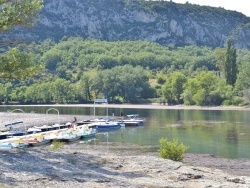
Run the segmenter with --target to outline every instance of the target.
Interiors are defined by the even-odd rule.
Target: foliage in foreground
[[[173,141],[168,141],[167,139],[163,138],[162,138],[159,140],[160,144],[160,149],[159,147],[158,151],[161,157],[165,159],[168,159],[176,161],[181,161],[183,160],[185,151],[189,148],[181,143],[180,142],[179,144],[177,139],[173,139]]]
[[[65,143],[63,142],[57,141],[53,141],[52,145],[51,143],[51,148],[49,148],[53,151],[57,151],[56,150],[61,148],[64,147]]]

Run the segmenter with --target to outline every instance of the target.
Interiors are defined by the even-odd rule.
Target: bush
[[[53,151],[54,151],[60,148],[63,148],[65,144],[64,142],[57,141],[53,141],[50,149]]]
[[[244,105],[244,101],[245,102],[243,98],[238,96],[234,96],[232,100],[232,104],[235,105],[239,106]]]
[[[169,141],[166,139],[162,138],[159,140],[160,144],[160,149],[159,147],[158,151],[161,157],[165,159],[168,159],[176,161],[182,161],[184,156],[185,151],[189,148],[188,147],[182,144],[183,143],[179,144],[177,139],[172,140],[174,141]]]

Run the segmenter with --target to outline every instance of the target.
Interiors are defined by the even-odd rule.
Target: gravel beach
[[[70,144],[66,144],[57,150],[53,151],[49,145],[24,149],[9,150],[0,152],[0,187],[6,188],[11,187],[27,188],[31,187],[48,188],[70,188],[74,187],[111,188],[126,187],[139,188],[160,188],[164,187],[173,188],[199,188],[203,187],[250,188],[250,176],[240,176],[229,173],[224,169],[223,170],[210,166],[209,168],[202,165],[190,164],[187,162],[176,162],[169,160],[159,158],[157,152],[153,151],[151,147],[127,144],[113,143],[98,143],[98,140],[83,144],[78,142]],[[226,161],[222,160],[221,167],[224,165],[231,165]],[[189,157],[197,159],[196,155],[186,155]],[[203,159],[211,160],[209,154]],[[204,158],[204,155],[197,158]],[[249,168],[249,160],[248,162],[248,170]]]
[[[97,140],[82,144],[78,142],[70,144],[65,144],[62,148],[52,151],[50,145],[29,148],[4,151],[0,151],[0,188],[15,187],[42,187],[46,188],[83,187],[134,187],[138,188],[169,187],[181,188],[182,187],[227,187],[231,188],[238,187],[250,187],[250,159],[229,159],[218,157],[208,154],[195,154],[187,153],[184,158],[183,162],[176,162],[169,160],[159,158],[156,148],[149,146],[142,146],[130,144],[114,143],[102,143]],[[40,125],[59,122],[62,123],[73,121],[74,115],[61,115],[59,120],[57,115],[6,113],[0,112],[0,129],[4,129],[4,125],[16,121],[24,121],[20,126],[24,127],[40,123]],[[81,116],[77,115],[78,120],[82,120],[90,118],[89,116]],[[239,110],[245,110],[240,107]]]

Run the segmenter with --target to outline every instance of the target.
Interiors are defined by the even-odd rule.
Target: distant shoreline
[[[42,108],[43,106],[50,107],[94,107],[92,108],[96,107],[101,108],[99,107],[106,108],[126,108],[145,109],[167,109],[172,110],[170,109],[177,110],[238,110],[249,111],[250,109],[250,107],[246,106],[238,107],[240,106],[196,106],[176,105],[171,106],[167,105],[162,105],[155,103],[151,103],[153,104],[53,104],[25,105],[1,105],[0,108],[3,107],[20,106],[28,106],[33,107],[31,106],[37,107],[41,106]]]

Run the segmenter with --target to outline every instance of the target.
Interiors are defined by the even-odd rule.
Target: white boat
[[[54,130],[54,127],[52,126],[47,125],[43,125],[41,126],[35,127],[41,129],[42,132],[46,132]]]
[[[61,134],[59,135],[53,139],[53,141],[57,141],[68,142],[72,142],[80,139],[83,137],[81,135],[73,134]]]
[[[82,126],[80,126],[76,128],[78,132],[77,134],[81,136],[82,136],[83,139],[88,138],[90,138],[95,137],[97,132],[96,129],[92,128],[87,127],[89,126],[84,125]]]
[[[124,119],[119,119],[118,122],[126,124],[124,125],[126,126],[139,126],[144,124],[144,120],[139,118],[139,114],[131,114],[126,116],[128,117]]]
[[[75,141],[82,138],[82,136],[78,134],[78,132],[77,131],[73,129],[72,130],[70,129],[66,129],[68,130],[64,130],[57,133],[53,133],[49,134],[44,137],[46,140],[55,141],[70,142]]]
[[[33,134],[40,133],[43,131],[39,128],[33,127],[31,127],[27,129],[26,132],[28,134]]]
[[[54,124],[51,126],[55,129],[54,130],[64,129],[68,128],[68,125],[64,124]]]

